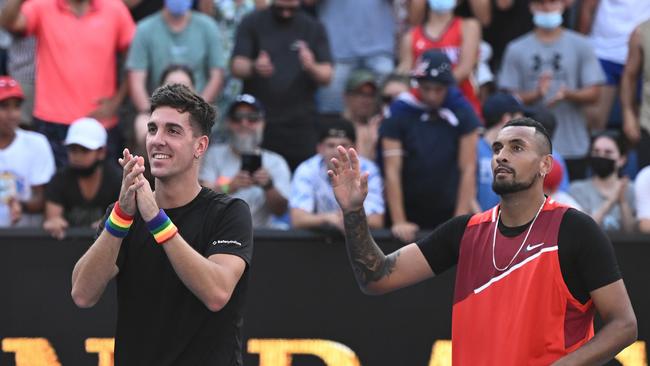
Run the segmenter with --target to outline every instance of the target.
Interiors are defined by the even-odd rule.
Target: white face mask
[[[442,13],[452,12],[451,11],[455,8],[456,4],[456,0],[428,0],[429,8],[435,12]]]
[[[554,29],[560,26],[563,20],[561,11],[543,12],[535,12],[533,16],[533,22],[537,27],[547,29]]]

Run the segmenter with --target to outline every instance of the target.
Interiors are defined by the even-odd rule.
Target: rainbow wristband
[[[175,236],[178,230],[171,220],[166,214],[162,208],[157,215],[151,221],[147,222],[147,226],[149,230],[154,237],[155,241],[159,244],[163,244],[168,240]]]
[[[130,228],[133,222],[133,217],[127,214],[119,207],[119,203],[116,202],[111,213],[108,217],[105,223],[105,229],[112,235],[119,238],[123,238],[127,235]]]

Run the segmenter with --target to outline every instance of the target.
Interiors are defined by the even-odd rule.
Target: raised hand
[[[257,58],[254,63],[255,72],[261,76],[266,78],[271,76],[274,72],[274,68],[273,64],[269,55],[265,50],[261,50]]]
[[[140,184],[137,189],[136,196],[137,208],[142,218],[147,222],[152,220],[159,212],[159,208],[155,200],[155,197],[148,181],[141,172],[136,178]],[[135,158],[137,168],[138,167],[142,167],[142,171],[144,171],[144,158],[140,156]]]
[[[119,164],[123,167],[123,176],[119,199],[119,207],[127,214],[133,216],[137,210],[136,195],[136,191],[147,182],[137,178],[144,172],[144,166],[137,163],[138,159],[131,154],[128,149],[123,149],[123,158],[118,159]]]
[[[333,169],[327,171],[329,175],[336,199],[341,208],[344,213],[355,211],[363,209],[363,203],[368,192],[368,172],[361,173],[359,158],[356,151],[352,148],[346,150],[343,146],[338,146],[337,150],[339,154],[339,158],[332,158]]]

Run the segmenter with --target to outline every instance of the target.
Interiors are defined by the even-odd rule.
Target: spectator
[[[451,61],[445,54],[435,50],[424,53],[415,69],[414,77],[418,85],[415,91],[417,95],[409,94],[417,108],[413,108],[398,101],[391,106],[390,117],[383,122],[380,131],[388,207],[392,221],[392,231],[396,237],[406,242],[412,241],[418,228],[432,229],[453,216],[474,211],[472,205],[476,196],[476,151],[478,122],[472,109],[455,108],[451,109],[443,107],[454,83]],[[468,105],[463,96],[456,104]]]
[[[579,203],[570,195],[567,192],[560,190],[560,185],[564,177],[564,173],[562,165],[554,157],[552,167],[550,172],[545,176],[543,185],[545,194],[557,202],[567,205],[583,212],[583,210]]]
[[[81,118],[71,124],[64,143],[67,148],[69,165],[58,171],[47,186],[45,192],[45,220],[42,227],[58,240],[64,239],[67,227],[91,227],[97,230],[106,208],[117,200],[121,189],[122,173],[115,164],[105,162],[106,154],[107,134],[100,122],[91,118]]]
[[[527,105],[548,106],[557,120],[557,130],[553,138],[553,144],[559,153],[565,158],[570,179],[582,179],[586,176],[587,156],[589,149],[589,136],[586,119],[582,111],[583,106],[596,102],[600,91],[600,86],[605,80],[602,70],[587,39],[583,36],[562,27],[562,13],[565,8],[565,2],[558,0],[531,0],[530,5],[535,27],[533,31],[511,42],[506,50],[499,78],[499,87],[516,94]]]
[[[428,3],[428,17],[425,23],[417,26],[404,36],[400,45],[400,63],[397,69],[403,73],[408,73],[413,67],[422,53],[430,49],[437,49],[446,53],[453,65],[453,75],[463,93],[473,106],[476,112],[480,114],[480,103],[475,85],[474,72],[479,60],[479,46],[481,38],[481,30],[479,22],[474,19],[464,19],[454,16],[453,10],[456,5],[456,0],[431,0]]]
[[[37,214],[42,212],[44,204],[44,187],[54,173],[55,167],[51,150],[45,137],[38,133],[23,130],[18,127],[21,116],[21,105],[24,95],[20,86],[16,80],[3,75],[0,79],[0,227],[17,226],[39,226],[41,216]]]
[[[478,140],[476,151],[477,151],[477,203],[476,212],[486,211],[499,203],[500,198],[492,189],[493,178],[492,163],[492,144],[501,128],[509,121],[515,118],[523,117],[523,106],[515,97],[510,94],[504,93],[498,93],[488,97],[483,106],[483,114],[485,125],[485,130],[482,136]]]
[[[375,160],[377,145],[379,126],[382,120],[382,116],[379,112],[378,97],[378,86],[375,75],[369,70],[365,69],[359,69],[351,72],[346,84],[345,91],[345,106],[343,114],[343,118],[353,123],[355,128],[356,140],[355,145],[360,155],[372,161]]]
[[[392,1],[360,0],[303,0],[317,5],[318,18],[324,25],[328,35],[334,60],[334,76],[329,86],[321,89],[318,96],[319,108],[320,113],[341,113],[344,107],[343,97],[346,81],[353,70],[360,68],[369,69],[378,76],[380,81],[393,71],[395,55],[395,37],[397,29],[397,20],[394,13]]]
[[[598,102],[591,105],[585,110],[589,120],[592,130],[602,130],[607,127],[613,103],[615,99],[628,52],[628,43],[632,30],[643,21],[650,18],[650,1],[626,0],[582,0],[579,17],[578,31],[588,36],[594,51],[606,76],[606,84],[602,87]]]
[[[572,182],[569,193],[596,222],[605,230],[625,231],[629,232],[634,229],[635,221],[635,208],[634,187],[627,177],[619,178],[619,170],[624,166],[626,159],[626,152],[624,144],[619,137],[605,132],[594,136],[589,160],[593,176],[589,179]]]
[[[230,135],[229,144],[215,144],[208,149],[200,170],[200,178],[201,184],[218,192],[222,192],[244,200],[249,205],[253,220],[253,226],[257,228],[264,227],[271,227],[273,223],[273,215],[282,216],[287,212],[287,200],[290,190],[290,173],[287,163],[280,155],[265,149],[260,149],[263,131],[265,127],[264,112],[259,101],[251,95],[245,94],[238,97],[230,108],[227,114],[227,127]]]
[[[238,27],[236,41],[231,62],[231,71],[234,76],[244,79],[243,92],[256,96],[265,105],[267,126],[264,132],[264,148],[277,152],[285,158],[292,169],[313,154],[317,139],[315,95],[318,85],[329,84],[332,74],[331,58],[326,33],[322,26],[308,15],[299,12],[300,0],[273,0],[272,5],[268,8],[251,13],[244,18]]]
[[[222,71],[225,66],[225,59],[220,46],[219,31],[214,20],[204,14],[191,10],[192,0],[166,0],[163,9],[147,17],[139,22],[127,60],[126,66],[129,71],[129,86],[131,97],[136,108],[140,114],[149,115],[149,96],[159,84],[163,72],[169,65],[176,64],[187,65],[193,72],[195,90],[209,103],[214,101],[222,85],[223,77]]]
[[[621,102],[623,114],[623,130],[628,140],[637,144],[638,164],[639,169],[650,165],[650,19],[637,27],[631,34],[628,57],[621,80]],[[635,102],[637,93],[637,80],[641,80],[641,106],[639,111]]]
[[[636,200],[637,216],[639,223],[639,230],[643,233],[650,234],[650,165],[644,168],[637,174],[634,186],[635,186],[635,194]]]
[[[32,35],[36,38],[36,91],[34,103],[34,125],[49,139],[58,167],[65,165],[67,156],[63,143],[69,124],[80,117],[88,116],[98,119],[109,131],[109,139],[118,137],[116,112],[126,93],[125,84],[117,90],[117,53],[126,51],[131,41],[135,27],[127,8],[121,1],[99,0],[31,0],[7,0],[0,15],[0,25],[14,33]]]
[[[390,104],[397,99],[400,94],[404,93],[409,91],[410,87],[410,81],[407,76],[405,76],[398,74],[391,74],[386,78],[381,86],[381,94],[380,96],[381,100],[382,114],[385,115],[388,113]]]
[[[338,155],[337,146],[342,146],[347,149],[354,146],[356,138],[354,128],[350,121],[341,119],[322,122],[319,143],[317,147],[317,154],[299,165],[293,177],[290,202],[290,211],[293,228],[315,228],[331,226],[343,231],[343,215],[337,203],[326,171],[332,168],[330,160]],[[383,227],[384,213],[385,209],[383,197],[383,189],[381,176],[377,167],[373,162],[361,156],[360,161],[360,168],[362,172],[368,172],[368,195],[364,203],[364,207],[368,220],[369,227],[375,229]]]

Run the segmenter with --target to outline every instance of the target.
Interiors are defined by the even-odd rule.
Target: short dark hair
[[[190,116],[190,123],[199,128],[200,134],[209,136],[215,121],[216,114],[215,109],[198,95],[190,90],[187,86],[179,84],[170,84],[157,88],[154,92],[151,98],[151,103],[150,112],[153,113],[157,108],[164,107],[170,107],[175,109],[180,113],[188,112]]]
[[[189,78],[193,86],[194,84],[195,86],[195,81],[194,74],[191,68],[185,65],[181,64],[171,64],[163,70],[159,83],[161,85],[163,84],[168,75],[174,72],[179,71],[183,72],[188,75]]]
[[[628,151],[628,147],[623,137],[620,132],[613,130],[605,130],[593,134],[591,140],[591,147],[593,147],[595,140],[599,138],[604,137],[611,139],[616,145],[619,150],[620,155],[626,156]]]
[[[545,128],[541,123],[531,118],[527,117],[523,117],[521,118],[516,118],[506,123],[503,128],[510,127],[532,127],[535,129],[536,133],[542,135],[544,142],[543,146],[545,154],[552,154],[552,142],[547,130]]]

